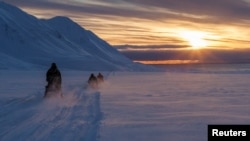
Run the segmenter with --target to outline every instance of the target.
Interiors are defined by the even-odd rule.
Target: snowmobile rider
[[[97,88],[97,78],[96,77],[92,72],[88,80],[89,87],[90,86],[93,88]]]
[[[97,76],[97,80],[99,84],[100,83],[104,82],[104,78],[102,74],[99,72]]]
[[[61,90],[61,82],[62,84],[61,74],[57,67],[56,63],[52,63],[50,68],[49,69],[46,74],[46,80],[48,83],[46,87],[45,98],[47,94],[47,92],[51,91],[55,91],[60,92]],[[61,94],[60,94],[61,96],[63,95]]]

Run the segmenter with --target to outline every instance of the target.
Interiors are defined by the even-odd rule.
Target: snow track
[[[100,92],[83,90],[81,87],[72,87],[64,91],[64,99],[42,99],[42,93],[38,93],[33,95],[19,98],[15,98],[3,99],[0,102],[1,107],[0,110],[0,130],[0,141],[12,141],[16,140],[35,141],[44,141],[44,140],[48,141],[57,140],[64,141],[74,140],[93,141],[97,141],[99,137],[99,130],[101,122],[102,117],[102,113],[100,107]]]

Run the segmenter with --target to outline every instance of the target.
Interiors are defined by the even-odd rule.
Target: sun
[[[204,38],[206,34],[202,32],[194,31],[182,31],[181,33],[180,31],[180,36],[189,43],[192,48],[195,49],[200,49],[208,46],[208,44],[206,40]]]

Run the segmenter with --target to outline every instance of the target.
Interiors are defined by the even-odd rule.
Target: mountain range
[[[48,68],[52,62],[56,62],[59,68],[74,70],[97,71],[138,71],[151,70],[155,68],[134,62],[123,55],[116,49],[89,30],[85,29],[69,18],[61,16],[54,17],[50,19],[39,19],[25,12],[17,7],[0,1],[0,69],[41,69]]]

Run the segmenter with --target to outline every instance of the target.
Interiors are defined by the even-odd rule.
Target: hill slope
[[[8,60],[8,62],[1,61],[0,64],[4,64],[5,69],[13,68],[32,69],[47,68],[52,62],[56,62],[60,68],[80,70],[100,70],[111,71],[124,70],[128,71],[149,70],[149,67],[139,64],[133,62],[121,54],[113,47],[90,31],[83,28],[69,18],[58,16],[48,20],[40,19],[26,13],[17,7],[1,2],[0,3],[0,54],[1,60]]]

